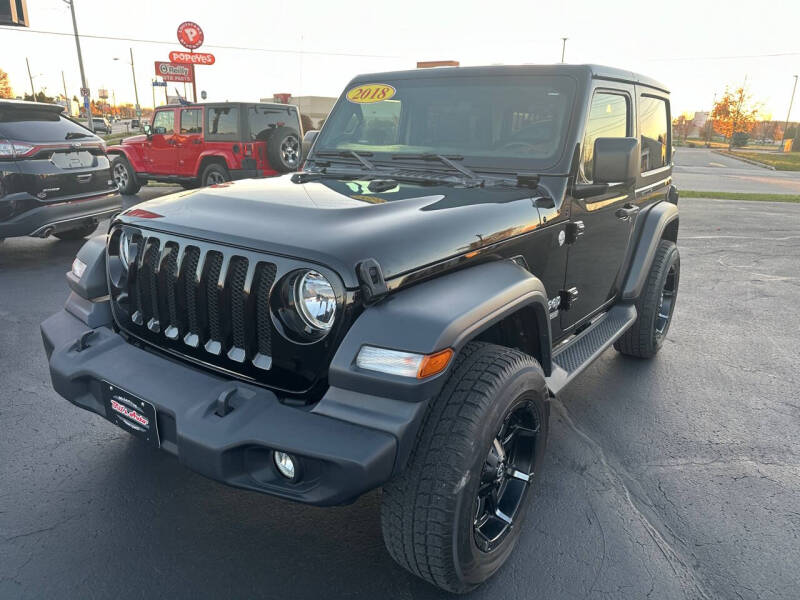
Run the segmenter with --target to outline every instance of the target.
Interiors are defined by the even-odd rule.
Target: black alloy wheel
[[[485,552],[490,552],[498,546],[509,532],[528,492],[533,474],[536,448],[536,437],[540,432],[539,420],[532,400],[523,400],[509,412],[491,443],[481,475],[480,483],[475,501],[475,517],[473,524],[476,545]]]

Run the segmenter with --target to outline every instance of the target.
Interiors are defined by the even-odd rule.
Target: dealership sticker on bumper
[[[104,382],[103,387],[104,400],[106,408],[106,417],[111,421],[135,436],[140,438],[156,447],[160,446],[157,424],[155,407],[150,403],[111,384]]]

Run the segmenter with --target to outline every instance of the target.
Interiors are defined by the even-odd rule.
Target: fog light
[[[297,473],[297,468],[294,460],[289,454],[279,451],[274,451],[274,462],[279,472],[288,479],[295,480]]]
[[[71,270],[73,274],[78,279],[80,279],[84,273],[87,265],[79,259],[75,258],[72,264]]]

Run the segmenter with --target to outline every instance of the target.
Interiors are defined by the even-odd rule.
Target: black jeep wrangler
[[[382,530],[389,552],[404,568],[446,590],[466,592],[491,576],[508,558],[521,531],[532,487],[542,466],[548,431],[549,400],[611,345],[625,355],[647,358],[657,354],[669,327],[679,283],[677,190],[672,186],[669,94],[663,85],[632,73],[602,67],[561,65],[423,70],[359,76],[348,85],[316,139],[302,171],[269,180],[245,180],[168,196],[136,206],[113,220],[108,235],[92,239],[80,250],[67,280],[72,290],[64,310],[41,324],[53,382],[57,393],[172,454],[190,469],[230,485],[317,505],[342,504],[382,485]]]

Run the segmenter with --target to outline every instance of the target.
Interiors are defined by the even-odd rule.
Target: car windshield
[[[13,108],[0,108],[0,137],[25,142],[57,142],[65,140],[67,134],[71,132],[92,135],[86,128],[64,117],[53,110],[45,109],[15,107]]]
[[[355,152],[373,156],[376,161],[393,158],[402,159],[404,155],[434,154],[463,157],[465,163],[478,167],[543,170],[556,162],[563,149],[575,92],[575,80],[566,76],[454,76],[376,81],[351,85],[341,97],[319,136],[314,152]]]

